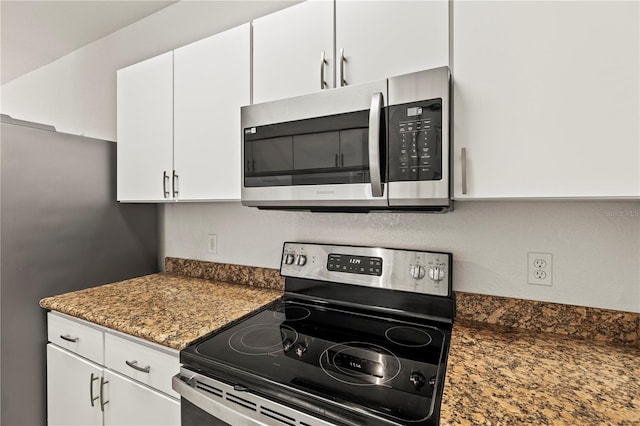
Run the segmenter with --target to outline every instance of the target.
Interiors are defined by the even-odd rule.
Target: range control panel
[[[373,257],[330,253],[328,257],[327,268],[328,271],[333,271],[369,275],[382,275],[382,258],[378,257]]]
[[[285,276],[389,289],[443,296],[451,296],[451,269],[452,257],[449,253],[355,246],[329,245],[310,243],[288,243],[284,244],[281,265],[281,275]]]

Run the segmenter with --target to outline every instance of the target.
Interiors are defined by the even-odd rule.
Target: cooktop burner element
[[[329,346],[320,356],[320,366],[325,373],[333,379],[343,383],[359,386],[375,386],[384,384],[396,378],[400,372],[401,368],[400,360],[390,351],[378,345],[362,342],[346,342]]]
[[[298,339],[298,334],[290,327],[284,325],[280,326],[276,324],[255,324],[241,329],[232,334],[228,340],[229,347],[236,352],[245,355],[264,355],[273,354],[281,351],[286,344],[294,344]]]
[[[418,348],[428,346],[432,341],[432,337],[426,331],[413,327],[399,326],[395,326],[385,330],[385,335],[388,340],[394,343],[402,346]]]
[[[181,353],[183,382],[194,383],[193,378],[204,374],[208,381],[226,383],[239,392],[245,407],[253,394],[312,416],[318,421],[303,420],[307,425],[437,425],[454,309],[450,275],[451,258],[449,254],[357,247],[285,243],[281,274],[286,277],[284,297],[245,318],[184,349]],[[380,274],[359,273],[362,267],[342,268],[342,265],[379,264]],[[438,274],[425,274],[419,277],[414,272],[421,268],[426,271],[437,267]],[[192,384],[200,394],[211,388]],[[281,424],[261,418],[260,424]],[[292,420],[286,420],[285,424],[299,424]],[[295,261],[302,255],[306,262]]]
[[[274,315],[276,319],[281,320],[286,320],[293,321],[306,319],[310,314],[309,309],[303,307],[295,306],[286,306],[282,305],[284,306],[279,307],[274,310]]]

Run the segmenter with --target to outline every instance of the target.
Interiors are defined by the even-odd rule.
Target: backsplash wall
[[[454,290],[469,292],[635,312],[640,312],[640,201],[466,201],[456,203],[454,211],[443,215],[419,213],[388,213],[348,214],[271,211],[264,211],[241,206],[239,202],[165,204],[162,222],[162,256],[169,256],[273,268],[278,268],[283,241],[305,241],[447,251],[454,254]],[[527,284],[527,252],[553,253],[553,283],[552,287]],[[208,234],[217,235],[217,254],[208,252]]]

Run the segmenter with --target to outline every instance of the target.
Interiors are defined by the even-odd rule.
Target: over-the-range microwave
[[[450,182],[450,75],[448,67],[441,67],[362,84],[337,88],[292,98],[241,107],[243,173],[241,195],[242,205],[262,208],[325,211],[421,210],[443,212],[451,209]]]

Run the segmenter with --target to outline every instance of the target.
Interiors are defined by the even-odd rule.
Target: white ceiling
[[[0,0],[0,7],[0,84],[4,84],[31,71],[48,64],[69,53],[139,20],[175,2],[150,0],[138,1],[120,0],[98,1],[60,1]]]

